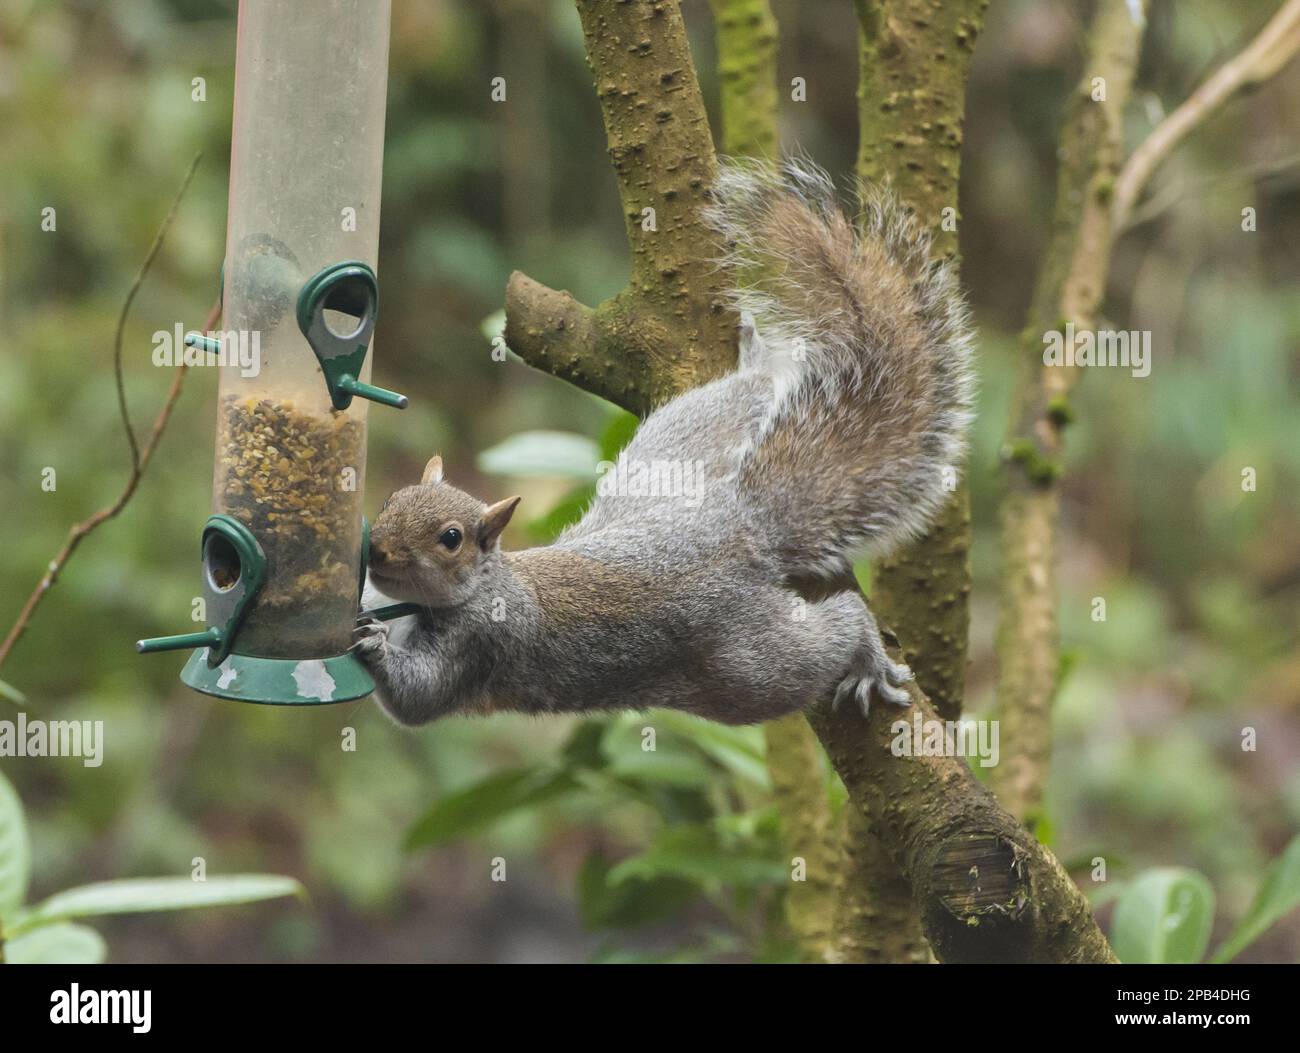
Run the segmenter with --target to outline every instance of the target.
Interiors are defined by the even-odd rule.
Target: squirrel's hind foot
[[[914,679],[914,675],[908,666],[890,659],[878,639],[863,649],[862,654],[855,660],[854,667],[838,686],[832,705],[835,710],[846,698],[853,697],[865,718],[869,713],[872,686],[886,703],[903,707],[911,706],[910,695],[903,686]]]

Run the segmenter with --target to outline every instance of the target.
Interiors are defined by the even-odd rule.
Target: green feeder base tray
[[[351,701],[365,697],[375,690],[374,682],[359,661],[351,655],[344,654],[322,659],[273,659],[232,653],[217,667],[208,666],[208,649],[202,648],[193,652],[181,674],[182,681],[195,690],[212,696],[245,702],[275,705],[319,705]]]

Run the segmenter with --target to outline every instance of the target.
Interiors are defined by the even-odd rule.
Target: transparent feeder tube
[[[271,658],[327,657],[346,651],[354,622],[360,565],[367,402],[356,398],[345,411],[334,410],[322,370],[296,319],[297,298],[305,282],[324,267],[349,259],[377,265],[389,26],[389,0],[240,0],[228,221],[223,298],[223,343],[229,353],[238,340],[244,357],[228,353],[221,372],[214,481],[214,510],[240,520],[255,535],[267,559],[267,581],[239,630],[236,651]],[[327,324],[341,336],[355,329],[358,321],[326,314]],[[367,381],[372,350],[360,380]]]

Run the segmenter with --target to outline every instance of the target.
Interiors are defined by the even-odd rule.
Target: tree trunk
[[[633,253],[633,278],[624,292],[594,310],[515,273],[506,294],[507,342],[528,362],[643,414],[663,398],[735,366],[734,321],[723,306],[722,292],[733,277],[707,261],[714,255],[700,212],[716,162],[678,5],[670,0],[577,0]],[[848,706],[832,715],[825,701],[808,715],[856,807],[867,810],[889,856],[911,887],[928,940],[941,961],[1114,961],[1082,895],[1052,856],[979,785],[961,758],[894,756],[885,706],[877,706],[869,722]],[[647,233],[634,218],[656,202],[662,204],[657,232]],[[936,714],[916,687],[912,692],[919,717],[933,718]],[[930,63],[933,55],[912,51],[913,61]],[[953,46],[962,46],[963,27],[956,27]]]

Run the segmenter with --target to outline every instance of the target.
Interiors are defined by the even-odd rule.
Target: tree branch
[[[922,932],[917,905],[913,899],[911,885],[885,849],[865,809],[858,801],[850,800],[842,810],[843,819],[840,840],[842,856],[840,883],[834,916],[834,941],[830,952],[831,960],[837,963],[928,964],[932,959],[929,945]]]
[[[943,960],[1109,961],[1114,959],[1081,894],[1053,858],[976,782],[962,759],[896,757],[890,752],[887,707],[878,705],[869,724],[847,707],[832,715],[819,708],[808,717],[858,808],[868,808],[878,834],[921,905],[926,935]],[[559,294],[547,298],[554,313],[536,321],[532,352],[545,335],[558,333],[565,350],[542,365],[561,361],[571,377],[595,379],[624,406],[642,410],[734,364],[734,333],[731,321],[717,323],[711,345],[694,320],[712,317],[728,276],[701,262],[700,251],[710,240],[695,211],[709,183],[690,189],[695,242],[682,241],[672,250],[693,257],[696,275],[708,270],[710,282],[687,282],[678,292],[694,302],[666,315],[635,281],[617,298],[628,326],[660,325],[669,336],[680,326],[693,334],[685,369],[670,360],[632,349],[629,363],[610,362],[612,344],[599,319],[605,304],[590,319],[580,310],[572,315],[573,327],[588,326],[589,346],[569,338],[570,324],[560,310],[573,311]],[[631,98],[659,78],[646,76],[645,55],[671,53],[677,92],[694,98],[673,100],[678,117],[696,112],[705,137],[691,163],[711,176],[714,160],[678,5],[667,0],[599,4],[578,0],[597,88],[605,108],[613,161],[625,202],[636,200],[637,184],[628,186],[622,134],[610,129],[622,119],[611,111],[609,96],[630,85]],[[676,179],[682,165],[680,141],[647,138],[636,158],[645,187]],[[921,717],[932,717],[934,712],[918,690],[915,694]],[[507,342],[523,354],[511,332],[508,290]],[[516,310],[515,333],[528,332]],[[600,379],[617,374],[618,383]]]
[[[122,360],[124,330],[128,314],[136,296],[162,245],[170,225],[196,171],[202,156],[201,152],[195,155],[145,257],[142,262],[128,291],[119,313],[114,339],[113,363],[116,393],[123,427],[131,453],[132,472],[138,472],[140,464],[140,452],[127,405]]]
[[[823,763],[816,737],[803,715],[795,714],[764,724],[766,762],[772,779],[774,800],[780,820],[782,842],[788,858],[805,860],[805,881],[789,883],[783,900],[786,921],[804,962],[828,962],[834,957],[836,902],[842,884],[841,855],[826,790]],[[776,71],[777,25],[768,0],[710,0],[716,26],[724,153],[733,156],[774,156],[778,145]]]
[[[1116,230],[1125,228],[1139,196],[1156,170],[1182,140],[1234,96],[1258,86],[1272,77],[1291,61],[1300,49],[1300,0],[1287,0],[1249,45],[1223,65],[1157,126],[1125,162],[1115,182],[1113,223]]]
[[[171,385],[143,447],[139,447],[127,411],[122,365],[123,337],[127,313],[160,248],[165,236],[198,165],[201,155],[196,155],[129,290],[118,319],[114,343],[113,364],[122,421],[132,453],[132,468],[123,489],[116,500],[70,528],[66,540],[27,599],[0,647],[1,667],[27,628],[36,610],[84,538],[105,522],[117,516],[132,498],[157,448],[182,389],[187,370],[183,364],[175,369]],[[212,308],[203,327],[204,331],[212,329],[220,315],[220,303]]]
[[[1021,374],[1014,401],[1011,431],[1004,452],[1004,489],[1000,512],[1000,545],[1003,567],[998,651],[1000,666],[999,697],[1004,763],[994,772],[993,784],[1004,804],[1033,828],[1040,808],[1051,743],[1050,710],[1060,671],[1055,569],[1059,511],[1058,483],[1064,431],[1072,416],[1069,397],[1079,377],[1079,369],[1042,365],[1043,336],[1070,321],[1078,332],[1095,327],[1108,277],[1114,240],[1129,219],[1148,179],[1176,144],[1234,94],[1274,76],[1300,49],[1300,0],[1289,0],[1242,54],[1222,66],[1123,163],[1123,110],[1130,91],[1143,33],[1124,0],[1102,0],[1089,38],[1087,67],[1063,126],[1053,235],[1039,273],[1034,299],[1021,340]],[[1104,79],[1106,101],[1091,101],[1094,77]]]
[[[1113,235],[1112,212],[1114,182],[1123,151],[1122,113],[1129,97],[1144,29],[1134,22],[1128,0],[1101,0],[1088,40],[1084,74],[1069,103],[1058,149],[1060,158],[1052,236],[1037,279],[1032,305],[1020,342],[1020,373],[1013,401],[1011,432],[1004,448],[1000,533],[1002,565],[998,652],[1000,668],[999,707],[1003,761],[993,772],[993,786],[1004,805],[1033,829],[1038,819],[1051,742],[1050,706],[1059,678],[1059,643],[1056,616],[1055,558],[1059,498],[1057,481],[1064,429],[1071,417],[1068,396],[1078,378],[1078,369],[1043,364],[1044,335],[1071,322],[1078,331],[1093,327],[1108,276]],[[1104,84],[1105,101],[1093,101],[1094,79]]]
[[[789,862],[796,858],[804,859],[806,880],[787,884],[783,912],[803,962],[820,963],[836,960],[836,902],[841,893],[842,878],[839,840],[829,806],[826,778],[817,740],[803,714],[792,714],[764,725],[767,765],[772,778],[773,794],[781,826],[781,842]]]
[[[712,242],[701,214],[716,165],[710,130],[679,10],[671,0],[612,3],[605,0],[576,0],[622,206],[632,262],[628,287],[593,310],[516,272],[507,286],[505,340],[530,365],[585,387],[642,415],[675,392],[725,373],[735,362],[735,324],[725,299],[726,277],[699,248]]]
[[[1185,186],[1176,181],[1170,181],[1127,213],[1122,224],[1115,227],[1117,237],[1136,227],[1154,220],[1185,199],[1198,196],[1208,188],[1226,183],[1247,184],[1283,174],[1290,174],[1300,167],[1300,153],[1290,153],[1202,176]]]
[[[825,745],[855,804],[866,809],[876,831],[911,886],[928,942],[942,962],[1110,963],[1116,960],[1094,919],[1087,900],[1049,850],[1037,842],[975,778],[963,758],[894,756],[892,724],[901,720],[910,739],[913,719],[939,720],[934,708],[913,685],[913,710],[904,712],[878,703],[866,719],[848,705],[831,714],[825,706],[810,714],[810,720]]]
[[[859,136],[857,174],[865,182],[890,184],[933,233],[936,256],[953,257],[957,252],[956,214],[966,75],[988,0],[971,0],[940,6],[920,0],[856,0],[859,28]],[[873,565],[872,607],[899,635],[905,656],[922,686],[948,718],[959,716],[965,680],[968,626],[970,524],[968,491],[963,483],[924,539]],[[846,836],[866,838],[843,846],[850,871],[845,877],[846,913],[859,919],[859,936],[846,929],[845,938],[864,961],[923,961],[929,959],[909,890],[874,833],[868,817],[853,817]],[[952,224],[943,222],[944,209],[951,209]]]
[[[721,90],[722,140],[724,153],[733,156],[774,157],[778,150],[776,65],[778,37],[777,25],[768,0],[710,0],[717,30],[718,67]]]
[[[860,30],[859,126],[858,177],[870,183],[889,183],[933,233],[936,257],[957,256],[957,200],[967,71],[989,0],[959,0],[941,5],[925,0],[856,0]],[[969,621],[970,549],[969,493],[964,482],[925,538],[873,566],[872,604],[901,639],[905,656],[925,691],[947,717],[959,715],[964,688]],[[951,210],[952,223],[943,222],[945,208]]]

